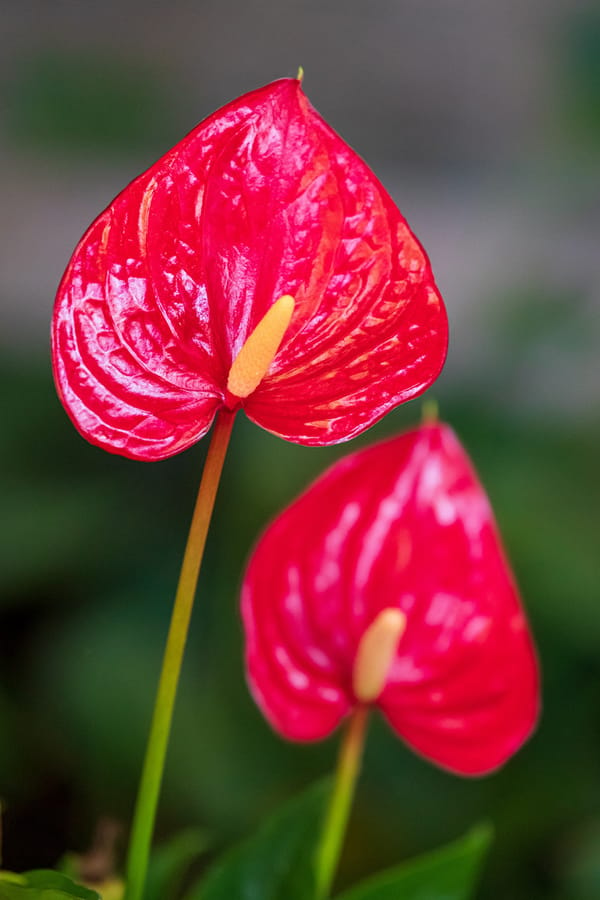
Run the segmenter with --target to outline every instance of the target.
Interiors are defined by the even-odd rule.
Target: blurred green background
[[[3,864],[16,869],[52,864],[67,849],[85,850],[99,816],[129,821],[168,616],[206,442],[172,460],[149,465],[118,459],[86,444],[73,429],[55,397],[50,373],[47,334],[55,286],[83,229],[125,184],[219,104],[272,79],[305,68],[305,90],[316,107],[375,168],[425,245],[448,307],[452,330],[448,364],[433,393],[470,452],[491,497],[536,635],[544,674],[544,714],[534,738],[500,773],[482,780],[459,780],[417,759],[377,721],[372,730],[339,884],[455,837],[477,819],[492,819],[498,836],[480,893],[481,900],[591,900],[600,896],[600,87],[600,6],[576,0],[489,3],[382,0],[374,2],[122,2],[25,2],[2,7],[0,156],[3,208],[0,224],[0,381],[2,510],[0,540],[0,796],[4,805]],[[224,844],[249,830],[279,802],[331,768],[338,739],[306,748],[285,744],[272,734],[249,698],[244,681],[237,593],[245,560],[263,525],[348,446],[313,451],[284,443],[238,418],[211,532],[169,758],[157,832],[164,837],[186,825],[204,825]],[[351,446],[357,447],[419,421],[420,403],[397,410]]]

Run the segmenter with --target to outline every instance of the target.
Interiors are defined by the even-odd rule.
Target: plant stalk
[[[145,884],[158,801],[162,781],[175,701],[200,568],[217,491],[234,420],[235,413],[223,409],[217,416],[204,466],[181,569],[164,656],[134,815],[127,860],[125,900],[142,900]]]
[[[367,706],[361,705],[356,708],[350,719],[340,748],[333,787],[324,823],[323,831],[316,858],[316,900],[325,900],[329,897],[331,888],[338,864],[361,763],[365,741],[369,710]]]

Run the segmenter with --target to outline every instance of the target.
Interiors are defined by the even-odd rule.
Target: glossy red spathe
[[[425,254],[393,202],[370,170],[310,106],[297,79],[283,79],[239,98],[208,118],[154,165],[126,188],[89,228],[76,249],[59,287],[52,328],[53,366],[59,394],[76,427],[88,440],[111,451],[146,460],[163,458],[183,450],[205,434],[219,408],[243,406],[251,420],[286,439],[309,445],[330,444],[353,437],[400,403],[424,391],[438,375],[446,356],[447,318]],[[284,294],[296,300],[292,319],[265,378],[243,401],[227,393],[228,372],[241,347],[269,309]]]
[[[345,458],[332,467],[270,526],[253,554],[244,580],[242,600],[248,679],[255,698],[273,727],[287,738],[298,741],[325,738],[358,703],[353,688],[353,672],[361,638],[383,610],[401,610],[406,619],[384,686],[375,702],[393,728],[414,750],[441,766],[464,775],[483,774],[501,765],[524,742],[536,723],[539,701],[538,669],[535,652],[518,594],[501,546],[488,499],[454,433],[445,425],[430,424]]]

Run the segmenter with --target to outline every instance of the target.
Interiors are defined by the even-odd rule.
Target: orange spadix
[[[373,702],[379,697],[385,685],[391,665],[396,654],[399,642],[406,628],[406,616],[401,610],[394,608],[386,608],[379,613],[363,635],[360,641],[355,659],[353,671],[353,688],[356,698],[363,703]]]
[[[273,304],[248,337],[232,364],[227,381],[227,388],[230,393],[239,398],[246,398],[256,389],[265,376],[279,348],[290,322],[294,310],[295,302],[291,295],[283,295]]]

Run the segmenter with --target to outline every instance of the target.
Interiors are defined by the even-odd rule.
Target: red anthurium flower
[[[538,674],[535,652],[519,598],[499,540],[490,505],[463,449],[448,426],[431,424],[352,455],[337,463],[271,525],[256,548],[244,580],[242,606],[247,642],[246,659],[251,690],[269,721],[283,736],[297,741],[324,738],[359,703],[377,704],[394,730],[415,750],[446,769],[467,775],[482,774],[502,764],[530,734],[538,713]]]
[[[438,375],[446,354],[447,320],[426,256],[395,205],[370,170],[310,106],[297,79],[283,79],[239,98],[208,118],[120,194],[90,227],[75,251],[58,291],[53,324],[53,362],[58,391],[73,421],[85,437],[108,450],[144,460],[163,458],[185,449],[206,433],[218,409],[243,407],[252,421],[285,438],[312,446],[350,439],[398,404],[424,391]]]

